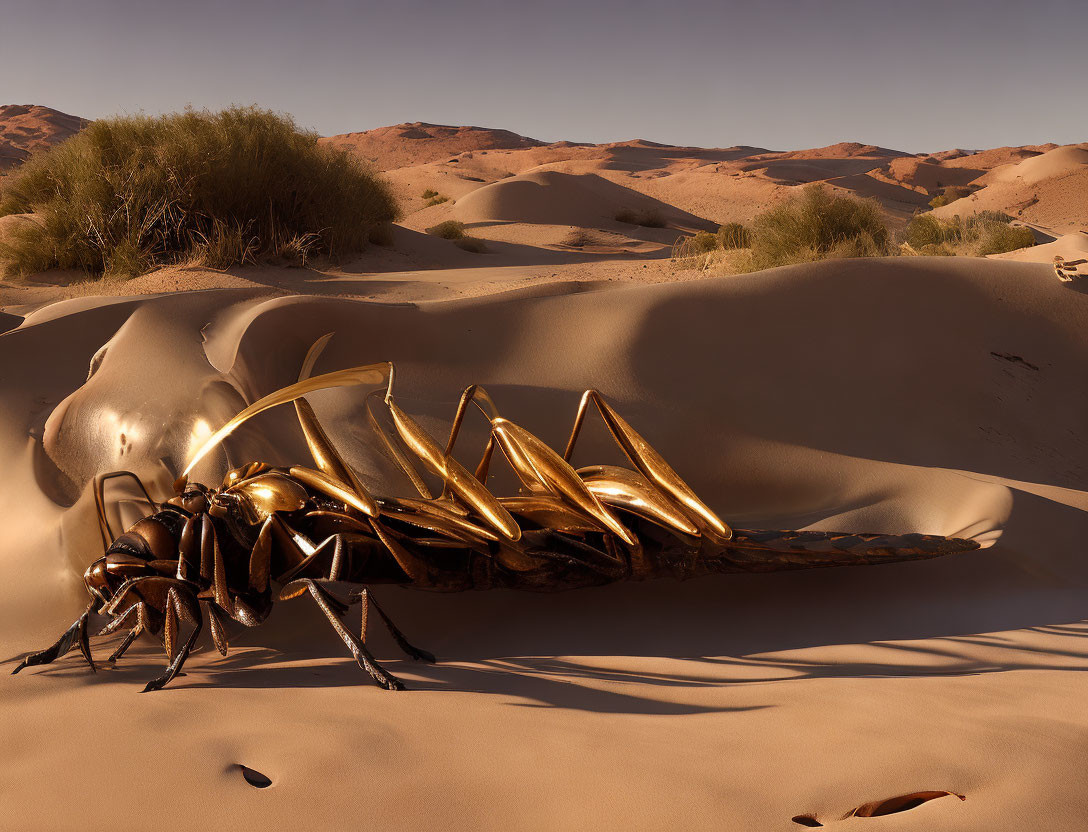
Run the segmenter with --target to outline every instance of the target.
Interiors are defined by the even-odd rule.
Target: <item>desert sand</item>
[[[676,234],[747,216],[807,180],[878,196],[895,217],[928,200],[944,165],[992,177],[983,189],[1020,186],[1029,162],[1044,183],[1080,173],[1069,152],[1050,171],[1050,147],[964,164],[969,153],[920,158],[848,143],[809,153],[671,148],[647,142],[563,146],[418,123],[337,138],[385,167],[409,210],[389,243],[338,269],[163,269],[130,281],[87,282],[56,272],[0,284],[0,506],[0,669],[51,643],[87,603],[80,574],[100,552],[89,481],[97,471],[132,468],[164,495],[197,440],[250,402],[293,380],[313,340],[333,332],[318,372],[389,359],[398,365],[398,401],[436,436],[447,427],[462,387],[484,383],[508,417],[560,446],[583,389],[598,387],[721,516],[738,527],[929,533],[976,538],[982,549],[944,559],[873,567],[622,584],[555,595],[497,592],[442,595],[385,586],[377,596],[411,639],[439,656],[435,666],[410,662],[375,628],[373,650],[412,690],[396,694],[371,686],[312,605],[283,601],[263,627],[237,634],[225,660],[205,641],[166,690],[137,693],[164,663],[152,639],[92,675],[75,652],[50,666],[0,676],[3,829],[135,828],[634,829],[798,830],[807,824],[861,830],[1083,830],[1088,804],[1080,774],[1088,740],[1088,560],[1086,331],[1088,295],[1082,283],[1059,284],[1046,259],[894,258],[825,262],[720,278],[672,270],[666,258]],[[408,493],[375,451],[357,389],[315,393],[311,402],[352,465],[377,492]],[[256,418],[196,471],[209,482],[240,461],[298,462],[308,453],[289,407]],[[882,818],[846,817],[861,805],[923,790],[955,793]],[[420,231],[446,218],[462,219],[490,252],[471,253]],[[581,463],[621,461],[596,423],[577,453]],[[648,228],[616,221],[616,208],[659,210],[668,227]],[[471,421],[458,447],[468,463],[483,445],[482,425]],[[418,192],[429,186],[452,198],[426,208]],[[250,786],[240,766],[265,774],[271,787]],[[105,658],[116,638],[94,641],[95,656]],[[118,512],[131,522],[138,506],[122,499]]]

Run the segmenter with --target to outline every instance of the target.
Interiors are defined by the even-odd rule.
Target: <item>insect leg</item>
[[[372,592],[365,587],[358,595],[362,605],[361,616],[361,638],[365,643],[368,614],[368,605],[372,605],[385,624],[397,645],[411,658],[430,663],[436,663],[434,655],[429,652],[416,647],[409,642],[378,603]]]
[[[118,647],[110,656],[107,661],[113,663],[120,659],[138,636],[148,625],[146,605],[143,601],[138,601],[127,609],[122,615],[116,618],[100,631],[97,635],[106,635],[120,628],[132,615],[136,615],[136,623],[129,631]]]
[[[188,592],[182,593],[172,586],[167,593],[167,604],[166,629],[170,630],[172,623],[175,627],[178,618],[194,625],[193,629],[181,648],[173,658],[162,675],[148,682],[142,692],[161,689],[175,677],[188,657],[202,629],[203,619],[199,605],[193,596]],[[166,639],[171,646],[175,636],[172,632]]]
[[[329,580],[339,580],[348,548],[344,546],[344,540],[342,535],[338,533],[330,536],[316,546],[310,554],[278,578],[279,583],[287,583],[304,571],[320,558],[324,558],[332,547],[331,562],[327,574]]]
[[[226,633],[225,625],[220,615],[215,606],[212,602],[206,601],[205,605],[213,641],[216,648],[222,656],[226,656],[228,653],[229,644]]]
[[[52,646],[42,651],[28,655],[13,669],[12,674],[16,674],[27,667],[48,664],[67,653],[78,641],[85,657],[89,658],[89,650],[85,647],[87,640],[86,629],[87,621],[95,605],[96,601],[92,600],[84,612]]]
[[[201,575],[206,579],[211,579],[215,603],[229,615],[234,615],[234,605],[228,587],[225,563],[213,522],[209,515],[204,515],[201,542]]]
[[[349,630],[338,617],[333,604],[334,599],[312,579],[302,578],[287,585],[280,591],[280,600],[290,600],[308,591],[337,633],[351,652],[359,666],[368,673],[376,684],[388,690],[404,690],[405,686],[399,679],[386,671],[381,667],[367,649],[364,643]]]

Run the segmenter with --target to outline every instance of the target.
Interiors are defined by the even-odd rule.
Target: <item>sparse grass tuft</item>
[[[191,110],[161,117],[132,116],[95,121],[74,137],[27,161],[5,185],[0,214],[32,212],[41,221],[18,228],[0,248],[9,272],[28,273],[55,267],[81,269],[93,274],[136,275],[163,264],[195,261],[219,268],[270,259],[301,263],[316,255],[339,258],[364,249],[373,230],[396,218],[395,202],[388,187],[348,153],[318,144],[316,134],[300,131],[289,117],[253,107],[232,107],[217,113]]]
[[[436,195],[431,198],[425,203],[425,207],[429,207],[447,202],[450,199],[444,195]]]
[[[947,244],[925,244],[919,251],[920,255],[931,256],[955,256],[955,251]]]
[[[487,253],[488,249],[485,242],[481,239],[469,236],[465,236],[454,240],[454,244],[458,247],[464,250],[472,253],[481,254]]]
[[[421,195],[421,199],[430,199],[439,195],[438,192],[432,189],[428,188],[423,191]]]
[[[694,236],[687,238],[686,242],[690,252],[693,254],[700,254],[713,251],[721,247],[718,239],[716,235],[705,231],[699,231]]]
[[[673,246],[672,259],[681,269],[695,269],[704,270],[727,261],[731,263],[736,261],[736,257],[725,257],[723,253],[749,247],[751,243],[751,235],[745,227],[738,223],[730,223],[720,226],[717,233],[701,231],[692,236],[680,237]]]
[[[465,227],[462,222],[455,220],[448,220],[426,229],[426,233],[438,237],[449,240],[458,240],[466,238]]]
[[[619,222],[632,225],[653,228],[664,228],[667,224],[663,216],[655,209],[644,209],[640,210],[628,209],[622,209],[615,215],[615,219]]]
[[[725,249],[748,248],[751,244],[751,234],[742,224],[733,222],[721,225],[716,235],[719,247]]]

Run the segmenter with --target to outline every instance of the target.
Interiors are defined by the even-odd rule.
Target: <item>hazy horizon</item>
[[[855,141],[913,152],[1088,141],[1088,117],[1077,105],[1083,98],[1082,43],[1088,22],[1073,0],[1046,0],[1028,7],[970,0],[951,5],[923,0],[904,10],[900,4],[851,0],[776,2],[748,5],[685,0],[668,6],[644,2],[576,4],[563,0],[544,9],[476,0],[456,6],[403,2],[394,7],[326,0],[303,7],[285,2],[143,4],[125,0],[12,0],[5,4],[5,51],[11,64],[32,70],[0,80],[0,103],[39,104],[88,118],[252,103],[294,115],[299,124],[327,136],[413,121],[507,129],[543,141],[607,142],[639,138],[676,145],[713,146],[749,145],[786,150]],[[42,61],[44,33],[49,55]]]

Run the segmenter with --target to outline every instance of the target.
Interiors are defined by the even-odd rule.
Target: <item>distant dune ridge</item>
[[[969,196],[937,209],[933,213],[939,217],[974,214],[985,210],[1002,212],[1031,224],[1044,227],[1057,234],[1078,232],[1088,226],[1088,144],[1060,146],[1013,163],[996,166],[976,179],[973,184],[982,187]]]
[[[31,153],[44,149],[71,136],[89,123],[86,119],[69,115],[53,109],[37,105],[0,105],[0,170],[6,170],[26,160]]]
[[[795,187],[816,182],[855,196],[877,200],[894,230],[947,188],[965,188],[975,193],[936,210],[940,218],[986,210],[1003,212],[1055,237],[1088,226],[1088,146],[1051,144],[913,154],[869,144],[842,142],[824,147],[785,151],[746,146],[719,148],[678,147],[642,139],[596,144],[563,141],[548,143],[503,129],[413,122],[327,137],[320,141],[352,152],[380,171],[392,184],[409,228],[422,230],[450,218],[505,227],[500,233],[509,237],[515,225],[586,228],[615,232],[615,213],[652,206],[673,230],[691,230],[727,222],[745,222],[789,196]],[[71,135],[88,122],[45,107],[11,105],[0,108],[0,168],[10,168],[34,153]],[[664,235],[628,227],[631,238],[665,243]],[[524,230],[517,239],[540,241],[540,233]],[[606,181],[615,186],[605,197]]]

